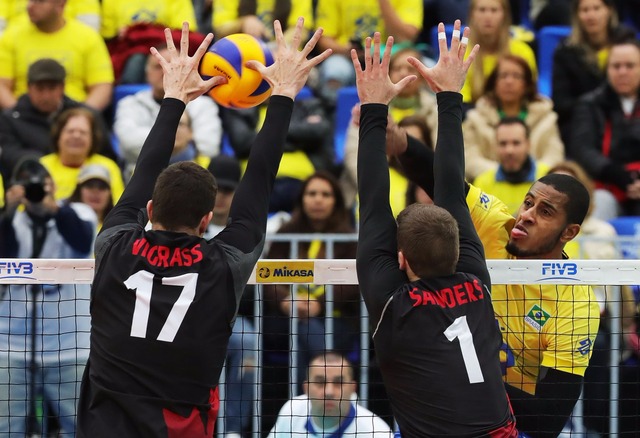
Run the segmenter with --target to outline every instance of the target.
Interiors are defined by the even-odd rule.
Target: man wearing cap
[[[59,114],[68,109],[87,106],[68,97],[64,92],[66,76],[66,71],[62,65],[53,59],[49,58],[44,58],[36,61],[30,65],[27,74],[27,92],[19,97],[15,106],[0,113],[0,143],[2,150],[0,157],[0,172],[7,181],[12,170],[22,158],[28,155],[39,157],[51,152],[51,128],[54,121]],[[118,158],[109,140],[108,130],[101,116],[96,118],[99,122],[97,127],[102,133],[101,154],[117,161]]]
[[[16,103],[17,97],[27,91],[27,69],[35,60],[47,57],[54,58],[64,65],[67,75],[64,92],[70,97],[100,111],[106,108],[111,100],[114,77],[111,61],[105,42],[97,31],[77,20],[64,18],[65,0],[27,1],[27,12],[30,20],[18,22],[7,28],[0,38],[0,108],[12,108]]]

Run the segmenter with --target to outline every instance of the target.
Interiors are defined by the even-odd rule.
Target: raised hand
[[[409,57],[408,62],[417,69],[420,74],[435,93],[443,91],[447,91],[460,92],[464,83],[468,69],[476,57],[480,46],[476,44],[465,61],[464,57],[466,52],[470,30],[469,27],[465,28],[461,40],[460,35],[460,29],[461,25],[460,20],[456,20],[454,24],[454,29],[450,48],[447,47],[447,42],[444,24],[442,23],[438,24],[439,57],[438,61],[433,68],[427,68],[421,61],[414,57]]]
[[[356,74],[356,84],[359,98],[361,104],[374,103],[388,104],[407,85],[417,79],[417,76],[411,75],[404,78],[394,85],[389,76],[389,71],[390,55],[393,44],[393,37],[388,37],[383,56],[380,55],[381,37],[379,32],[375,32],[373,39],[374,50],[372,55],[371,47],[372,37],[367,37],[365,41],[364,58],[365,56],[365,68],[363,69],[358,59],[358,55],[355,49],[351,49],[351,56]]]
[[[213,35],[209,32],[192,57],[188,56],[189,38],[189,23],[183,22],[179,52],[175,47],[170,29],[164,29],[168,53],[167,60],[152,46],[151,51],[152,55],[156,57],[163,70],[163,84],[166,97],[175,98],[187,103],[193,100],[217,85],[227,83],[226,77],[216,76],[204,81],[198,71],[198,67],[201,59],[213,39]]]
[[[287,44],[283,34],[281,24],[277,19],[274,23],[274,32],[277,46],[274,55],[274,63],[268,67],[256,61],[248,61],[245,66],[259,72],[266,81],[273,87],[272,95],[282,95],[293,99],[306,83],[311,69],[332,54],[331,48],[310,59],[307,58],[322,35],[322,29],[317,29],[314,34],[301,51],[297,49],[301,42],[302,35],[306,32],[303,26],[305,20],[301,17],[298,19],[291,44]]]

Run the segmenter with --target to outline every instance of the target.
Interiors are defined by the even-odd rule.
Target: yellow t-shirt
[[[295,28],[298,17],[304,17],[304,27],[309,30],[314,28],[313,8],[311,0],[291,0],[291,8],[286,25],[287,29]],[[214,30],[219,27],[227,23],[238,19],[238,9],[240,0],[226,0],[224,1],[216,2],[214,8],[212,16],[212,25]],[[273,30],[274,13],[275,0],[257,0],[256,9],[256,15],[269,31]]]
[[[102,7],[101,34],[106,40],[117,36],[120,30],[136,23],[155,23],[175,29],[181,29],[183,21],[188,21],[190,30],[197,31],[197,25],[192,0],[102,0]],[[219,7],[218,3],[224,2],[216,2],[215,8]]]
[[[77,180],[80,168],[67,167],[62,164],[57,154],[52,153],[41,157],[40,161],[45,167],[53,178],[56,189],[54,197],[58,200],[66,199],[71,196],[77,185]],[[124,184],[121,171],[117,164],[109,158],[98,154],[94,154],[85,161],[84,166],[95,164],[103,166],[109,171],[111,182],[111,191],[114,204],[118,201],[124,190]]]
[[[513,216],[517,215],[519,209],[525,196],[528,192],[531,186],[535,181],[548,173],[549,166],[541,162],[536,162],[533,170],[526,181],[517,184],[509,183],[499,176],[498,169],[489,170],[479,175],[474,181],[474,185],[485,192],[495,196],[506,204],[508,210]]]
[[[515,219],[511,214],[505,204],[499,199],[492,195],[485,193],[470,183],[470,188],[466,199],[470,214],[478,235],[484,246],[485,254],[485,259],[504,259],[508,258],[508,254],[506,250],[506,245],[510,237],[510,232],[514,225]]]
[[[100,17],[100,0],[66,0],[63,14],[66,19],[71,19],[83,16],[93,16]],[[6,20],[7,24],[12,24],[15,22],[25,22],[29,21],[27,10],[26,12],[28,0],[0,0],[0,19]]]
[[[0,78],[10,79],[14,81],[13,95],[17,97],[27,92],[27,72],[30,65],[35,61],[42,58],[54,58],[63,65],[67,74],[65,84],[65,94],[75,100],[82,102],[86,99],[88,87],[103,83],[113,83],[114,77],[110,56],[104,41],[97,32],[79,21],[71,19],[67,21],[64,27],[55,33],[44,33],[40,31],[30,22],[10,26],[0,38]]]
[[[355,1],[333,0],[318,0],[316,12],[316,27],[323,27],[323,35],[334,38],[341,44],[345,45],[354,38],[364,42],[365,38],[372,35],[377,31],[382,32],[383,41],[387,39],[378,0],[361,0]],[[423,17],[423,0],[389,0],[392,6],[402,22],[412,25],[418,29],[422,29]]]
[[[495,314],[510,356],[510,362],[506,368],[505,382],[528,393],[534,394],[540,365],[569,373],[583,376],[589,363],[600,320],[600,309],[591,287],[582,285],[550,285],[492,285],[492,301]]]
[[[517,39],[511,38],[509,42],[509,49],[510,53],[519,56],[525,60],[532,70],[534,77],[534,81],[537,76],[537,66],[534,52],[528,44]],[[468,71],[466,80],[461,91],[463,98],[463,102],[467,103],[472,102],[471,78],[473,77],[473,69],[477,66],[478,60],[471,65]],[[482,56],[482,65],[484,76],[486,79],[495,68],[498,58],[495,54],[490,54]],[[469,47],[467,53],[470,53],[472,47]]]

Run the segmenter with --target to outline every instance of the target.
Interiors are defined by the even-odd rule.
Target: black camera
[[[11,185],[22,185],[25,189],[25,198],[32,203],[38,203],[42,201],[46,195],[45,184],[46,179],[50,177],[50,175],[44,166],[39,162],[37,158],[31,157],[26,157],[17,164],[14,169],[11,180]]]
[[[21,181],[17,184],[23,185],[25,189],[25,198],[29,201],[33,203],[38,203],[42,201],[46,195],[44,178],[39,175],[34,175],[27,179]]]

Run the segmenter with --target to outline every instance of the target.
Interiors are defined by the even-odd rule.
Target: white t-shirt
[[[370,411],[352,401],[350,413],[340,426],[331,430],[324,430],[310,419],[311,403],[306,395],[300,395],[286,402],[280,411],[275,425],[269,433],[268,438],[315,437],[329,438],[352,437],[392,438],[393,435],[387,423]]]

